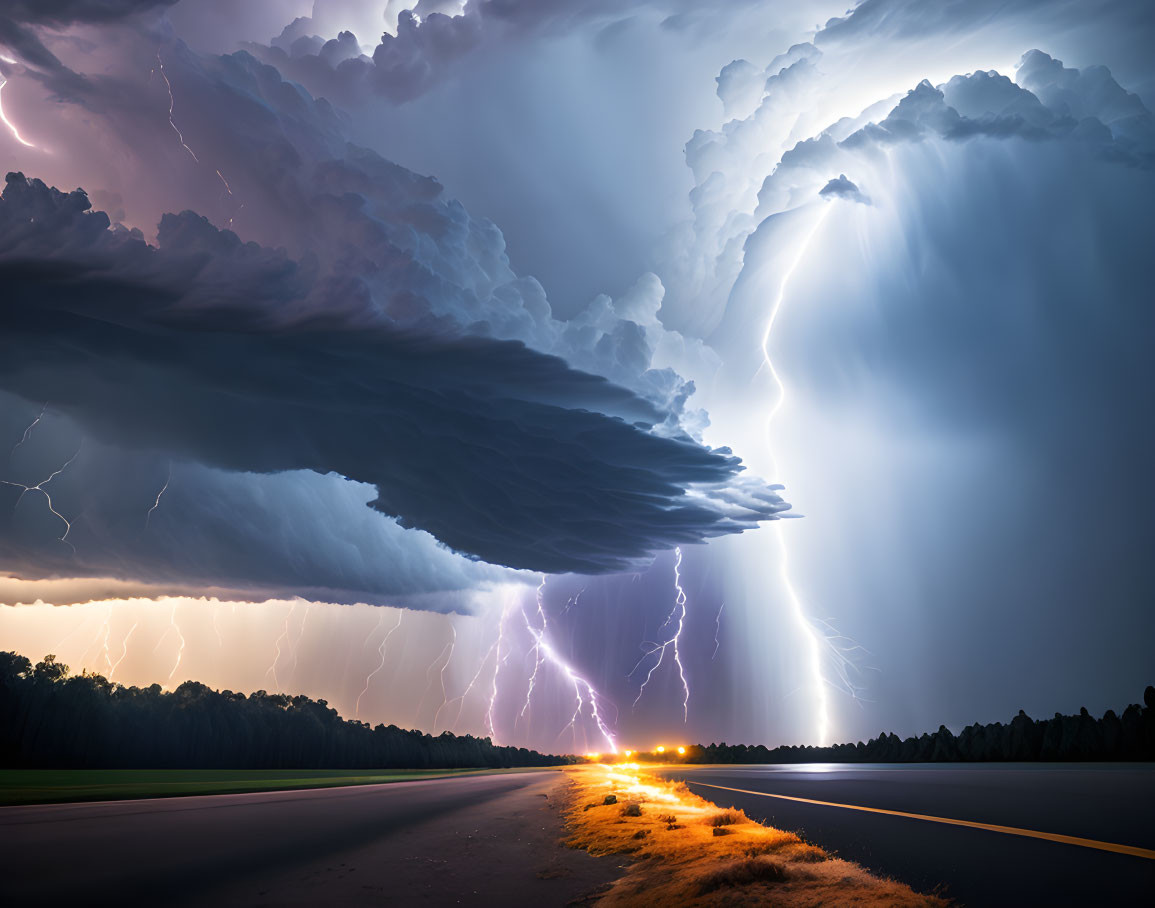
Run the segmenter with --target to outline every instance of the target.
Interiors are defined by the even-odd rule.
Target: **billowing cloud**
[[[410,527],[422,528],[456,550],[499,564],[542,571],[599,572],[622,569],[662,548],[752,527],[786,507],[773,491],[738,480],[739,462],[726,451],[710,451],[685,436],[661,436],[648,430],[663,416],[653,405],[632,393],[517,343],[475,336],[425,337],[344,316],[334,303],[357,294],[341,280],[318,278],[285,256],[242,243],[188,212],[162,221],[158,249],[89,210],[82,193],[62,194],[21,175],[10,175],[0,208],[0,280],[5,285],[2,384],[27,399],[48,401],[100,441],[141,448],[231,471],[265,473],[300,470],[337,474],[376,486],[374,508]]]
[[[860,190],[858,186],[847,178],[843,173],[836,178],[832,179],[818,192],[820,196],[827,199],[840,198],[865,204],[869,204],[869,199]]]

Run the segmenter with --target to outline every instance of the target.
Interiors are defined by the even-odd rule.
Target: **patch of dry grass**
[[[624,877],[601,895],[596,904],[606,906],[690,905],[695,906],[777,905],[804,908],[832,905],[879,906],[946,906],[945,900],[918,894],[901,883],[873,876],[858,865],[832,857],[794,835],[756,823],[739,810],[724,810],[690,792],[684,785],[657,778],[632,765],[586,766],[571,770],[572,785],[566,809],[568,844],[596,855],[629,854],[636,858]],[[623,810],[622,803],[641,808],[636,812]]]

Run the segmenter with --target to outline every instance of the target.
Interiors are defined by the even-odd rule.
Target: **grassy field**
[[[389,783],[460,775],[531,771],[538,768],[502,770],[255,770],[0,770],[0,806],[252,792]]]

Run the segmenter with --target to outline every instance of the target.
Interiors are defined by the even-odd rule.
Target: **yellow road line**
[[[1065,835],[991,824],[849,804],[838,803],[729,787],[694,781],[686,779],[688,784],[753,795],[822,806],[836,807],[853,810],[934,822],[1045,840],[1134,856],[1155,861],[1155,850]]]

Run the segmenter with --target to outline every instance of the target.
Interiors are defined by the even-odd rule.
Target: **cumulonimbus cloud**
[[[652,404],[601,378],[575,371],[559,358],[535,352],[519,342],[479,337],[408,336],[386,328],[305,320],[287,325],[274,316],[313,293],[353,289],[320,280],[284,255],[244,243],[187,212],[162,222],[159,249],[90,210],[83,193],[61,193],[20,175],[10,175],[0,206],[1,386],[27,399],[48,401],[98,439],[233,471],[334,473],[374,485],[379,495],[370,505],[407,526],[426,530],[454,549],[496,564],[542,571],[595,573],[622,569],[660,549],[752,527],[787,507],[773,490],[740,477],[740,462],[725,449],[711,450],[686,437],[655,434],[649,428],[662,417]],[[634,413],[632,421],[605,412]]]

